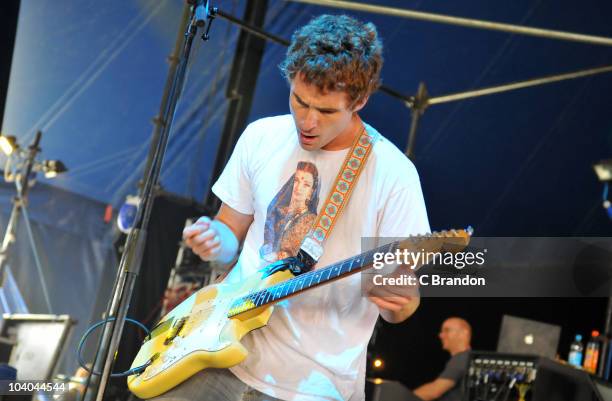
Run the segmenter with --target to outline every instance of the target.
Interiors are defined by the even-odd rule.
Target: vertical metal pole
[[[428,105],[429,96],[425,84],[421,82],[418,89],[417,95],[413,98],[411,102],[406,102],[407,106],[411,109],[411,125],[405,154],[412,160],[414,159],[414,150],[419,123],[420,119]]]
[[[414,149],[417,132],[418,127],[421,114],[419,110],[412,108],[411,111],[411,124],[408,139],[407,147],[405,152],[406,156],[412,160],[414,159]]]

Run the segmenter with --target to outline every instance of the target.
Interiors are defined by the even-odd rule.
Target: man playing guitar
[[[183,231],[184,241],[203,259],[228,263],[238,257],[237,263],[225,278],[226,282],[238,281],[252,275],[271,262],[297,254],[304,236],[312,226],[351,146],[364,131],[378,135],[375,129],[362,121],[358,114],[380,83],[382,48],[374,24],[360,22],[348,16],[321,15],[295,32],[281,69],[290,86],[289,105],[292,114],[262,119],[251,123],[242,134],[227,165],[212,189],[223,203],[214,219],[203,217]],[[165,400],[364,400],[364,392],[367,345],[379,314],[388,322],[399,323],[411,316],[419,305],[419,297],[392,293],[374,296],[362,293],[359,274],[278,303],[266,326],[247,335],[242,341],[250,353],[245,361],[231,369],[206,369],[156,399]],[[337,221],[317,266],[325,266],[361,252],[361,237],[404,237],[430,231],[418,174],[406,156],[382,135],[374,145],[342,215]]]

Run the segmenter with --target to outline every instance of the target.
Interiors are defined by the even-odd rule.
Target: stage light
[[[601,181],[607,182],[608,181],[612,181],[612,159],[606,159],[608,160],[603,160],[598,163],[593,165],[593,167],[598,178]]]
[[[43,168],[44,174],[46,178],[53,178],[62,173],[66,172],[67,170],[66,166],[59,160],[47,160],[43,162]]]
[[[381,369],[383,367],[384,363],[382,359],[378,358],[376,358],[373,362],[373,367],[376,369]]]
[[[11,155],[18,147],[15,136],[10,136],[0,135],[0,148],[5,155]]]

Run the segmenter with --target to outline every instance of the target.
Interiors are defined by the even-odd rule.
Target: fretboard
[[[320,269],[315,269],[290,279],[251,293],[236,299],[232,304],[228,316],[232,317],[259,307],[274,303],[310,289],[361,271],[373,265],[375,253],[393,253],[398,249],[406,248],[406,242],[410,242],[416,246],[423,246],[421,242],[433,239],[457,237],[464,237],[458,231],[452,230],[411,237],[407,239],[390,243]]]

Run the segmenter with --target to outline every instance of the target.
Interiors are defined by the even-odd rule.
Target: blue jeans
[[[278,399],[264,394],[252,388],[241,381],[227,369],[207,369],[196,374],[176,387],[161,395],[150,399],[156,401],[281,401]]]

